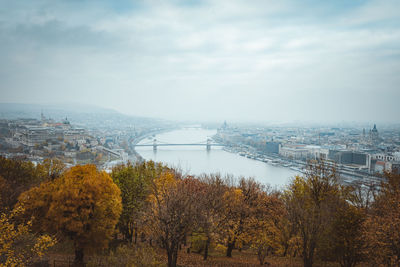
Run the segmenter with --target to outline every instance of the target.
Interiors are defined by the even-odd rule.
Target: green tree
[[[143,220],[146,204],[147,206],[147,199],[150,193],[150,189],[151,182],[154,178],[159,176],[165,167],[160,164],[156,164],[151,161],[135,164],[134,166],[130,163],[116,166],[112,171],[111,177],[121,190],[122,204],[123,209],[119,220],[118,227],[126,240],[133,243],[133,237],[136,244],[137,239],[138,229]]]
[[[85,251],[89,250],[105,248],[112,237],[122,209],[120,193],[119,189],[113,182],[110,176],[103,171],[99,172],[94,165],[86,165],[82,166],[75,166],[68,170],[59,178],[43,184],[24,193],[20,197],[20,203],[25,209],[25,214],[29,217],[34,216],[34,227],[43,231],[56,234],[61,237],[69,238],[73,241],[75,250],[75,264],[79,266],[82,265]]]

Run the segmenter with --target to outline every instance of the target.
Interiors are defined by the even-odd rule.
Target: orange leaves
[[[39,188],[34,188],[23,194],[20,198],[20,203],[27,207],[26,214],[35,216],[35,225],[42,230],[51,232],[66,237],[73,239],[75,244],[80,248],[102,248],[106,247],[109,239],[111,239],[114,232],[114,227],[118,220],[122,208],[121,203],[120,190],[113,182],[108,174],[103,171],[98,171],[94,165],[74,166],[67,171],[59,178],[51,182],[41,184]]]

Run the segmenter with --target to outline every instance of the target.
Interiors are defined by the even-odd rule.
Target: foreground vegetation
[[[0,266],[18,266],[29,265],[46,255],[52,260],[65,256],[74,255],[73,266],[172,266],[249,266],[265,264],[275,266],[313,266],[317,265],[350,267],[357,266],[400,266],[400,174],[386,173],[379,186],[361,183],[350,186],[341,185],[335,169],[327,166],[322,162],[310,162],[304,175],[295,177],[283,191],[274,190],[249,178],[235,179],[214,174],[196,177],[184,176],[177,170],[152,162],[116,166],[110,175],[91,165],[75,166],[67,170],[59,160],[47,160],[42,164],[35,166],[29,162],[0,158]]]

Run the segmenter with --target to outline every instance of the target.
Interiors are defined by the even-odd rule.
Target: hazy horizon
[[[48,0],[28,1],[0,1],[0,81],[1,103],[59,104],[82,103],[115,110],[123,114],[173,120],[200,121],[338,123],[336,122],[399,123],[400,105],[400,4],[398,0],[378,1],[373,0],[337,1],[331,2],[310,0],[304,1],[246,1],[242,0],[222,1],[106,1],[52,1]]]
[[[39,119],[41,113],[48,118],[61,120],[67,117],[71,120],[71,114],[72,116],[72,123],[75,123],[74,119],[76,115],[93,114],[119,114],[123,116],[132,116],[132,118],[155,120],[165,120],[165,122],[189,124],[201,124],[219,126],[226,122],[230,126],[247,127],[245,126],[256,127],[323,127],[336,127],[365,129],[371,129],[375,123],[379,129],[397,128],[400,127],[400,122],[368,121],[354,121],[346,120],[326,122],[321,121],[301,120],[284,121],[260,120],[228,120],[224,119],[220,120],[217,119],[213,120],[167,120],[157,117],[139,116],[123,113],[111,108],[107,108],[99,106],[87,104],[71,103],[54,104],[54,103],[41,104],[23,103],[5,103],[0,102],[0,119],[9,119],[24,118],[20,116],[16,116],[17,111],[25,111],[21,114],[30,114],[29,116],[25,116],[25,118],[34,118]],[[15,114],[10,117],[6,115]],[[12,109],[6,106],[9,105]]]

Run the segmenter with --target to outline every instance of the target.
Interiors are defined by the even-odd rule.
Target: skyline
[[[325,122],[355,121],[398,122],[400,89],[400,3],[396,1],[338,1],[332,3],[309,1],[298,3],[294,1],[255,1],[250,5],[244,1],[120,1],[18,1],[1,1],[0,16],[0,78],[1,102],[24,103],[83,103],[113,109],[125,114],[176,120],[279,121],[285,122],[298,121]]]

